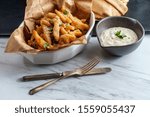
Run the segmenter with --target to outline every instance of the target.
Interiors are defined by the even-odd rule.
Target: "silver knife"
[[[33,75],[23,76],[22,80],[24,81],[28,81],[41,80],[51,79],[58,78],[65,75],[65,74],[69,74],[67,73],[72,71],[66,71],[61,73],[57,73],[43,74]],[[111,68],[107,67],[105,68],[95,68],[83,75],[83,76],[87,75],[91,75],[104,74],[111,71]]]

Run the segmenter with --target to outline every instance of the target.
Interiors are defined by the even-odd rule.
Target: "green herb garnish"
[[[123,39],[124,37],[128,37],[124,34],[121,34],[121,29],[119,32],[118,30],[115,34],[118,38]]]
[[[67,13],[69,12],[65,10],[63,13],[65,15],[69,14]]]
[[[46,49],[50,46],[48,45],[50,44],[46,43],[42,46]]]
[[[51,26],[49,29],[50,34],[51,32],[52,34],[53,29]]]

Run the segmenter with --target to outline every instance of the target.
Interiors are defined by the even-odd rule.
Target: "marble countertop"
[[[111,56],[106,53],[99,47],[97,39],[95,37],[91,38],[89,43],[84,50],[84,51],[72,59],[58,64],[52,65],[34,65],[25,59],[21,55],[15,54],[8,54],[4,53],[4,50],[7,40],[6,38],[1,38],[0,41],[0,87],[1,85],[0,92],[0,99],[16,99],[20,100],[24,99],[24,100],[40,99],[38,100],[44,99],[48,100],[55,99],[108,99],[116,100],[129,99],[150,99],[150,39],[150,35],[147,35],[138,49],[132,53],[128,55],[121,57],[115,57]],[[28,95],[28,90],[46,81],[22,82],[19,80],[22,76],[32,74],[47,73],[58,72],[73,69],[85,64],[88,61],[96,55],[102,58],[102,62],[96,66],[99,67],[111,67],[113,72],[104,75],[86,76],[78,78],[71,77],[71,78],[60,81],[54,85],[50,86],[44,90],[32,96]]]

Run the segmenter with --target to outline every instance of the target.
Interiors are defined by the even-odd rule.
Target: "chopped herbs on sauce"
[[[128,37],[124,34],[121,34],[121,29],[119,32],[118,30],[115,34],[118,38],[123,39],[124,37]]]

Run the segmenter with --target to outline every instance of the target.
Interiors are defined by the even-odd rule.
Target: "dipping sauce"
[[[138,40],[137,34],[132,30],[128,28],[120,27],[112,27],[114,28],[110,28],[102,32],[101,36],[101,40],[99,41],[101,41],[101,45],[105,47],[114,46],[121,46],[128,45],[134,43]]]

